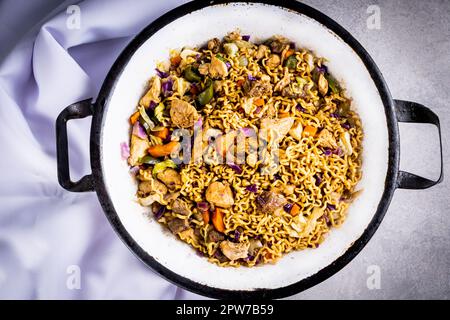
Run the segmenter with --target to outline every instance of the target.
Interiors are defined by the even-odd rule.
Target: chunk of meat
[[[180,128],[188,128],[192,127],[199,117],[197,110],[189,103],[185,101],[175,98],[177,99],[173,99],[171,103],[170,114],[173,125]]]
[[[228,68],[226,64],[215,56],[211,57],[211,62],[209,66],[209,74],[210,74],[212,78],[226,77],[228,74]]]
[[[271,69],[273,69],[279,66],[281,62],[280,56],[276,54],[271,54],[268,60],[266,65]]]
[[[277,142],[282,140],[290,130],[294,123],[294,117],[286,117],[284,118],[276,119],[272,119],[266,118],[261,120],[260,131],[260,136],[264,138],[270,142]]]
[[[255,56],[257,60],[258,59],[259,60],[265,57],[266,53],[270,52],[270,49],[265,45],[259,45],[258,49]]]
[[[340,135],[339,145],[345,155],[352,155],[353,151],[352,145],[351,142],[351,137],[349,133],[349,132],[346,131]]]
[[[284,68],[284,73],[283,77],[275,86],[274,91],[280,91],[288,85],[289,85],[290,81],[290,75],[288,69],[289,68]]]
[[[221,43],[219,39],[217,38],[213,38],[207,42],[207,47],[209,51],[210,49],[213,53],[217,53],[219,52]]]
[[[198,72],[202,75],[207,75],[209,71],[210,65],[210,63],[205,63],[201,64],[198,68]]]
[[[185,216],[187,216],[191,214],[191,210],[189,208],[188,204],[184,201],[180,199],[175,199],[171,205],[173,213]]]
[[[245,258],[248,256],[248,252],[250,244],[248,243],[235,243],[227,240],[220,242],[220,247],[223,254],[229,259],[233,261],[238,259]]]
[[[149,90],[147,92],[141,99],[139,104],[147,108],[150,104],[152,100],[153,101],[157,104],[160,100],[161,86],[161,82],[160,77],[156,76],[152,78]]]
[[[130,166],[135,166],[139,164],[139,159],[140,159],[146,155],[147,155],[147,150],[150,146],[148,139],[142,139],[138,137],[135,135],[131,135],[130,148],[130,155],[128,159],[128,162]]]
[[[284,196],[275,192],[271,191],[264,191],[263,193],[256,198],[258,207],[261,211],[269,213],[273,213],[278,209],[284,206],[287,202],[287,201]]]
[[[338,145],[336,141],[331,132],[330,132],[326,129],[324,129],[319,133],[318,138],[319,145],[325,148],[335,149],[339,146]]]
[[[155,179],[153,179],[149,181],[142,181],[139,183],[138,190],[142,192],[144,194],[148,194],[159,193],[163,195],[167,194],[167,188],[164,184],[159,181]]]
[[[184,231],[189,229],[190,228],[186,219],[182,219],[176,218],[168,222],[168,226],[172,233],[177,234]]]
[[[250,239],[249,244],[249,255],[254,256],[256,256],[257,253],[261,247],[263,247],[262,243],[260,240],[254,239]]]
[[[329,86],[328,87],[328,82],[324,75],[321,73],[319,74],[318,83],[318,87],[319,91],[323,96],[327,94]]]
[[[163,171],[157,174],[157,178],[161,181],[171,190],[181,188],[182,185],[181,176],[175,169],[171,168],[168,168]]]
[[[272,52],[280,54],[278,53],[280,53],[284,50],[286,46],[289,46],[289,40],[285,38],[280,36],[275,36],[271,41],[269,45]]]
[[[208,232],[207,237],[207,242],[219,242],[224,240],[225,238],[225,236],[221,233],[213,229],[212,229]]]
[[[250,97],[256,97],[267,96],[271,95],[272,91],[272,86],[269,81],[255,80],[257,81],[253,81],[249,84],[248,89],[247,96]]]
[[[234,202],[233,194],[230,187],[228,183],[224,183],[216,181],[209,185],[206,191],[206,200],[213,205],[219,207],[224,208],[228,208],[232,206]]]
[[[302,125],[299,121],[296,121],[292,128],[289,131],[289,135],[293,137],[295,139],[299,141],[302,139],[303,126]]]

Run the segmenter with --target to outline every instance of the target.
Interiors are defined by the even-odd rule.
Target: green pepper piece
[[[297,65],[298,60],[297,59],[295,56],[296,55],[290,55],[285,62],[285,67],[287,67],[289,69],[295,69]]]
[[[154,165],[152,172],[153,176],[155,176],[156,177],[158,173],[162,172],[167,168],[171,168],[176,169],[177,167],[177,166],[172,160],[168,159],[169,160],[165,160]]]
[[[198,95],[197,100],[200,105],[203,106],[210,102],[213,97],[214,93],[213,84],[211,80],[209,78],[206,83],[206,89]]]
[[[192,82],[197,82],[201,81],[201,77],[197,74],[197,71],[193,66],[189,65],[184,71],[184,78],[189,81]]]
[[[138,160],[140,163],[145,164],[154,165],[160,162],[161,161],[149,155],[147,155]]]
[[[337,109],[337,113],[341,116],[346,117],[350,111],[350,102],[351,101],[348,100],[340,102]]]
[[[335,79],[329,74],[325,74],[325,78],[327,79],[329,87],[332,91],[335,94],[340,92],[340,88],[339,85]]]

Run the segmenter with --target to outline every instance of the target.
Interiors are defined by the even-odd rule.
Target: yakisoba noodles
[[[147,91],[140,100],[136,111],[130,118],[132,128],[128,161],[138,182],[137,198],[142,206],[149,207],[157,220],[183,241],[188,243],[201,255],[222,266],[253,266],[263,263],[272,263],[289,251],[319,247],[332,227],[337,227],[344,222],[349,204],[357,193],[355,187],[361,177],[361,147],[363,135],[359,116],[350,108],[351,102],[340,85],[327,70],[325,60],[279,36],[275,36],[259,44],[251,42],[248,36],[242,36],[236,31],[230,33],[221,40],[214,38],[199,48],[184,48],[170,52],[170,61],[159,63],[155,75],[150,79]]]

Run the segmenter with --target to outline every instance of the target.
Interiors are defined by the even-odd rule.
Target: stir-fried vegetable
[[[333,91],[332,92],[336,94],[340,92],[340,87],[335,78],[329,74],[325,74],[325,78],[327,79],[329,88]]]
[[[177,166],[172,160],[168,159],[155,164],[152,171],[152,175],[155,177],[160,173],[162,172],[168,168],[176,169],[177,167]]]
[[[198,73],[198,71],[191,65],[189,65],[184,71],[184,78],[189,81],[192,82],[197,82],[201,81],[201,77]]]
[[[152,165],[156,164],[160,162],[161,161],[149,155],[147,155],[139,159],[139,162],[142,164],[147,164]]]
[[[130,124],[133,125],[137,122],[140,116],[140,112],[139,111],[135,111],[137,112],[133,113],[129,120],[130,120]]]
[[[303,137],[312,137],[316,134],[317,130],[317,128],[312,126],[308,126],[310,125],[306,126],[303,130],[303,134],[302,132]]]
[[[162,139],[163,140],[167,139],[170,133],[170,130],[166,127],[165,127],[160,130],[156,131],[152,131],[152,135]]]
[[[300,206],[296,204],[293,204],[293,205],[290,211],[290,214],[295,217],[296,216],[300,213]]]
[[[287,67],[289,69],[295,69],[297,65],[298,61],[295,55],[291,55],[286,59],[285,63],[285,67]]]
[[[140,114],[140,119],[142,119],[142,121],[141,123],[147,131],[151,130],[156,126],[155,124],[150,118],[147,113],[145,108],[143,106],[137,107]]]
[[[208,79],[208,80],[206,83],[206,89],[198,95],[197,100],[200,105],[203,106],[209,103],[213,97],[214,93],[214,90],[212,81]]]
[[[226,232],[225,231],[225,226],[223,220],[224,215],[223,211],[219,208],[215,208],[215,209],[212,215],[212,222],[216,230],[222,233]]]
[[[179,142],[176,141],[172,141],[164,145],[158,145],[150,146],[148,149],[148,153],[154,157],[158,158],[170,155],[173,151],[174,152],[179,145]]]

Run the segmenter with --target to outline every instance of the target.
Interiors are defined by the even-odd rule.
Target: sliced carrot
[[[317,130],[317,128],[312,126],[308,126],[310,125],[306,126],[303,130],[303,134],[302,132],[303,137],[312,137],[316,134]]]
[[[164,140],[165,139],[168,137],[170,131],[169,130],[167,127],[164,127],[162,130],[158,131],[152,131],[152,135],[160,138]]]
[[[264,104],[264,99],[262,98],[258,98],[254,100],[253,103],[254,105],[259,106],[263,106]]]
[[[279,115],[278,113],[279,118],[284,118],[289,117],[289,113],[280,112]]]
[[[294,204],[291,209],[290,214],[293,216],[297,216],[300,212],[300,206],[296,204]]]
[[[163,157],[169,155],[178,147],[179,143],[175,141],[172,141],[164,145],[155,145],[148,148],[148,151],[150,155],[156,158]]]
[[[287,58],[292,55],[294,54],[294,50],[291,49],[287,51],[285,55],[285,58]]]
[[[210,217],[209,210],[206,210],[202,211],[202,213],[203,221],[206,223],[204,224],[208,224],[210,220]]]
[[[138,120],[140,116],[140,115],[139,111],[136,111],[130,118],[129,120],[132,125],[134,125]]]
[[[225,232],[225,226],[223,221],[223,217],[224,215],[222,210],[218,208],[215,208],[215,209],[212,216],[212,222],[216,230],[223,233]]]
[[[177,66],[179,65],[182,59],[180,56],[181,55],[176,55],[178,56],[174,56],[170,58],[171,64]]]
[[[237,85],[240,86],[242,86],[244,84],[244,80],[242,79],[241,79],[237,81]]]

